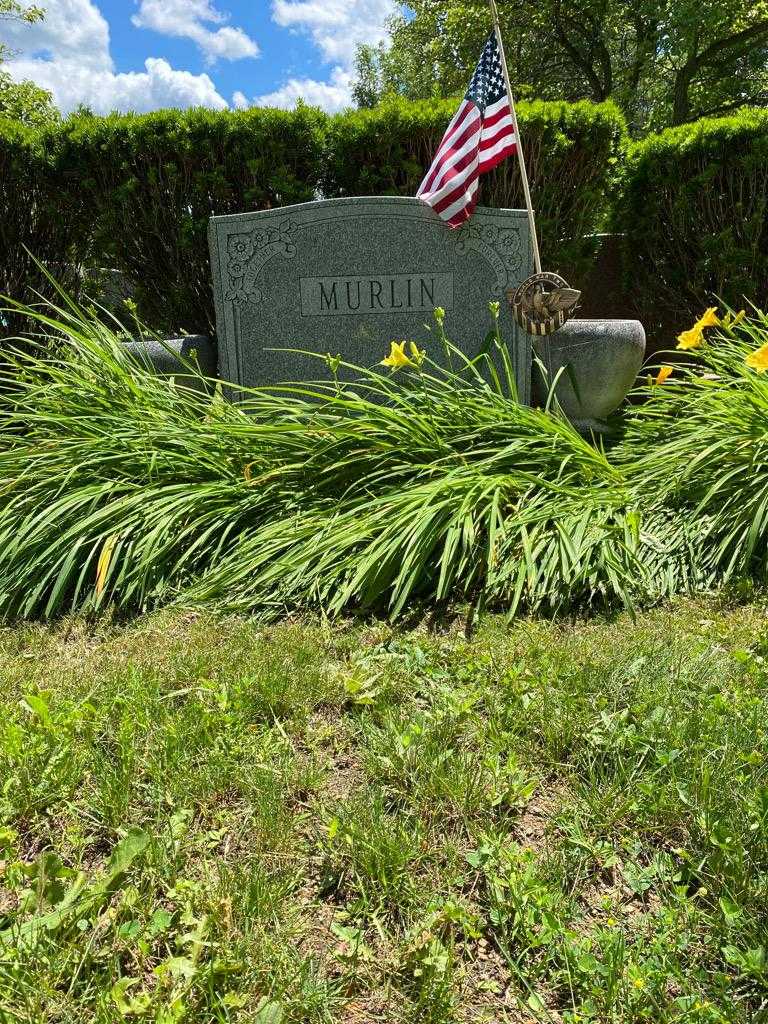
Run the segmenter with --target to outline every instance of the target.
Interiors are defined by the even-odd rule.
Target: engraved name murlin
[[[453,308],[453,273],[422,272],[413,274],[310,278],[302,278],[300,282],[302,316],[365,315],[414,311],[432,311],[437,305],[449,309]]]

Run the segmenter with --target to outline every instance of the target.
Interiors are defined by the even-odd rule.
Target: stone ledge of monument
[[[217,355],[215,343],[209,335],[186,335],[178,337],[163,339],[135,339],[125,342],[125,346],[132,357],[158,374],[165,376],[183,375],[189,372],[186,364],[192,363],[197,365],[203,377],[212,378],[217,377]]]
[[[109,267],[96,267],[94,268],[86,268],[83,273],[83,279],[87,282],[87,286],[98,289],[98,298],[99,304],[109,310],[120,319],[125,310],[125,299],[134,299],[135,289],[123,271]]]

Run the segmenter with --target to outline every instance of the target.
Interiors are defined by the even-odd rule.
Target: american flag
[[[480,175],[489,171],[517,149],[509,96],[506,87],[495,30],[489,37],[462,104],[449,125],[431,166],[417,192],[417,197],[432,208],[454,229],[471,217],[477,203],[478,182]]]

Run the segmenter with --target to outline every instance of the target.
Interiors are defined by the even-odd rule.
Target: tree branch
[[[606,99],[605,84],[600,79],[595,69],[593,62],[584,56],[571,40],[563,24],[561,13],[561,2],[558,0],[553,20],[556,34],[560,43],[569,55],[576,66],[583,72],[589,83],[595,100],[600,102]]]
[[[691,118],[691,120],[697,120],[700,118],[718,116],[746,106],[764,105],[768,99],[768,93],[763,92],[746,99],[738,99],[707,110],[697,111]]]
[[[724,39],[719,40],[707,47],[697,58],[698,64],[712,64],[717,63],[716,59],[717,55],[755,39],[768,35],[768,20],[765,20]]]

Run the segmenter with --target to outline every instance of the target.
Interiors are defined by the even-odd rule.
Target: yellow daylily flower
[[[709,307],[697,322],[695,326],[702,329],[708,327],[719,326],[721,322],[717,314],[716,307]]]
[[[721,322],[717,314],[716,307],[709,307],[690,329],[681,333],[677,338],[678,342],[677,349],[687,350],[701,347],[704,341],[704,329],[709,327],[720,326]]]
[[[745,359],[746,365],[760,373],[762,373],[768,370],[768,342],[756,350],[748,354]]]
[[[414,362],[406,355],[405,350],[406,341],[399,342],[392,341],[389,355],[381,361],[381,365],[390,367],[394,370],[407,366],[415,366]]]
[[[673,372],[673,366],[669,365],[663,365],[660,367],[654,382],[656,385],[660,385],[664,383]]]
[[[698,324],[688,330],[681,333],[677,338],[677,349],[684,350],[699,348],[703,343],[704,337],[702,328]]]

